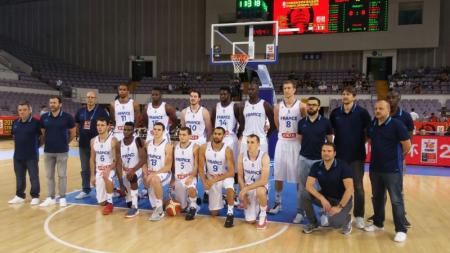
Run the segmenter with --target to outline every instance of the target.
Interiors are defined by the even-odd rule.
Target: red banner
[[[418,131],[421,129],[425,129],[427,131],[436,132],[445,132],[450,125],[450,123],[448,122],[420,122],[416,121],[414,122],[415,130]]]
[[[450,167],[450,137],[442,136],[413,136],[411,152],[406,156],[406,164],[411,165],[434,166],[441,166]],[[370,145],[366,143],[366,149],[367,157],[366,162],[370,162]]]
[[[13,121],[19,117],[15,116],[0,116],[0,136],[11,136],[11,132],[12,126]]]

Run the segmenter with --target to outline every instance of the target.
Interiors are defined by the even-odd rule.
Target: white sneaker
[[[371,225],[364,227],[364,230],[367,232],[372,232],[384,230],[384,227],[379,227],[375,225],[371,224]]]
[[[404,242],[407,238],[407,234],[403,232],[398,232],[395,234],[394,241],[397,242]]]
[[[297,213],[297,214],[293,221],[291,221],[295,224],[300,224],[303,218],[303,215],[301,213]]]
[[[30,205],[38,205],[40,202],[39,198],[32,198],[31,203],[30,201]]]
[[[355,220],[355,224],[356,228],[360,229],[364,229],[365,227],[365,222],[363,217],[356,217]]]
[[[89,194],[86,193],[82,191],[74,198],[78,200],[83,199],[89,197]]]
[[[66,207],[67,205],[67,203],[66,198],[61,198],[60,197],[59,202],[60,207]]]
[[[19,204],[24,203],[25,199],[21,198],[17,196],[14,197],[14,198],[8,201],[8,204]]]
[[[55,199],[51,198],[52,197],[48,197],[38,206],[41,207],[47,207],[51,205],[55,205],[56,203]]]

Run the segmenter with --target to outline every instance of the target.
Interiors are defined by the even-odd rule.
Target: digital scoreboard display
[[[279,35],[314,34],[341,33],[354,32],[366,32],[387,31],[388,21],[388,0],[237,0],[236,4],[237,12],[237,18],[240,20],[274,20],[279,22]],[[271,34],[274,31],[255,31],[255,35]]]

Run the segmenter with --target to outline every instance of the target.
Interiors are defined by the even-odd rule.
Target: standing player
[[[259,212],[259,220],[255,227],[258,229],[265,229],[267,226],[267,217],[266,213],[268,198],[268,181],[270,169],[270,159],[267,153],[263,153],[259,148],[259,136],[252,134],[247,137],[247,142],[248,152],[239,154],[238,165],[239,183],[241,191],[239,195],[241,202],[244,206],[245,220],[248,222],[254,223]]]
[[[119,147],[118,142],[111,132],[108,131],[108,123],[106,119],[99,117],[97,120],[97,132],[100,134],[91,140],[91,153],[90,158],[91,180],[91,184],[96,186],[96,195],[98,203],[102,203],[106,201],[106,204],[103,210],[103,214],[106,215],[113,213],[113,178],[115,175],[116,162],[120,163],[120,159],[116,159],[117,155],[119,152]],[[121,185],[122,191],[125,188]]]
[[[147,143],[147,163],[144,165],[143,170],[144,185],[149,191],[148,195],[151,206],[155,208],[150,218],[151,221],[159,221],[164,217],[163,204],[163,187],[170,182],[173,157],[172,158],[173,151],[173,147],[168,139],[167,140],[164,134],[165,130],[164,124],[158,122],[153,125],[153,140]]]
[[[203,107],[199,104],[201,96],[200,92],[196,90],[192,90],[189,94],[190,94],[190,106],[184,109],[181,113],[180,118],[181,126],[190,128],[192,132],[191,141],[199,145],[206,143],[207,139],[210,135],[212,130],[210,115],[207,109]]]
[[[267,153],[268,151],[268,142],[266,136],[265,130],[266,120],[269,120],[270,126],[267,135],[268,136],[274,128],[274,118],[273,109],[270,104],[263,100],[259,98],[259,87],[257,83],[252,83],[249,85],[248,92],[249,100],[245,102],[243,113],[244,122],[243,123],[243,135],[241,139],[240,153],[245,153],[247,150],[246,144],[247,145],[246,137],[252,134],[258,135],[260,139],[260,148],[262,152]]]
[[[151,103],[147,104],[145,107],[143,115],[144,125],[148,125],[147,132],[147,141],[153,140],[153,131],[152,133],[153,125],[157,122],[161,122],[165,127],[165,131],[164,135],[169,139],[169,122],[170,124],[170,129],[174,129],[176,125],[176,121],[177,121],[175,108],[173,106],[162,101],[162,96],[160,88],[153,88],[151,95],[152,99]]]
[[[111,101],[110,108],[110,112],[111,118],[115,123],[114,135],[118,141],[123,140],[123,128],[126,122],[132,122],[136,123],[135,120],[139,118],[140,114],[139,104],[135,101],[129,97],[129,90],[126,84],[123,83],[118,86],[118,98],[112,102]]]
[[[175,147],[174,154],[174,176],[175,186],[174,191],[176,200],[181,203],[181,209],[186,209],[189,203],[189,208],[185,217],[186,220],[193,220],[197,210],[197,191],[196,187],[197,183],[198,145],[193,143],[190,141],[191,129],[187,127],[181,127],[178,134],[180,141]]]
[[[234,191],[233,187],[234,183],[234,162],[232,150],[223,143],[223,139],[225,134],[225,129],[221,127],[215,127],[213,134],[213,141],[205,143],[200,147],[199,154],[199,173],[205,190],[209,190],[209,208],[213,216],[217,215],[218,211],[223,208],[222,188],[226,190],[226,196],[228,208],[226,220],[224,225],[227,229],[233,226],[234,216],[233,210],[234,206]]]
[[[126,189],[126,198],[127,206],[130,208],[125,217],[130,218],[134,217],[139,214],[138,207],[138,179],[142,173],[141,167],[146,163],[146,156],[144,144],[140,138],[133,136],[134,130],[134,122],[126,122],[123,129],[124,139],[120,143],[120,155],[122,168],[117,169],[120,185],[124,185]]]
[[[271,214],[277,214],[281,209],[281,193],[283,189],[283,181],[286,181],[290,183],[298,183],[299,174],[298,171],[298,155],[300,151],[300,143],[297,134],[298,121],[306,114],[306,105],[295,98],[296,89],[294,84],[291,80],[283,81],[283,101],[276,105],[274,109],[274,117],[275,125],[278,129],[278,139],[275,150],[274,165],[275,189],[275,206],[268,212]]]

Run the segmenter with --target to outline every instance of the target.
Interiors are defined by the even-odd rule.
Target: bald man
[[[86,106],[79,109],[76,114],[75,119],[76,126],[77,132],[77,136],[79,136],[79,150],[81,166],[82,187],[82,191],[76,196],[76,199],[82,199],[87,197],[90,192],[90,171],[89,167],[90,153],[90,140],[94,137],[98,135],[96,126],[96,122],[99,117],[104,118],[109,120],[109,116],[106,110],[102,107],[96,104],[97,93],[93,91],[89,91],[86,95]]]

